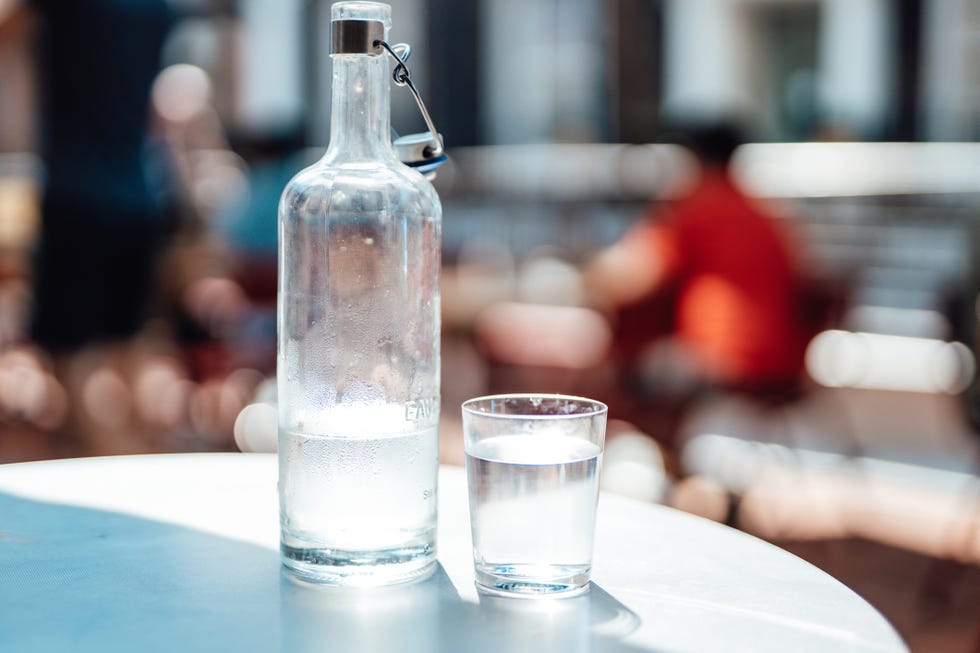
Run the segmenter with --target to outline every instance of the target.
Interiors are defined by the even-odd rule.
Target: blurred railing
[[[980,143],[937,142],[921,143],[895,143],[793,143],[749,144],[739,149],[733,162],[735,171],[748,191],[760,196],[796,198],[815,197],[845,197],[907,195],[980,194]]]

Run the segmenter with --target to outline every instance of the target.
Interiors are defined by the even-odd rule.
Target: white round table
[[[464,470],[445,466],[440,473],[439,570],[425,582],[375,590],[345,590],[300,584],[280,571],[275,456],[265,454],[182,454],[79,459],[0,466],[0,651],[386,651],[430,653],[436,651],[905,651],[905,645],[884,618],[853,592],[823,572],[784,551],[740,532],[669,509],[605,493],[600,499],[592,589],[586,595],[562,600],[495,599],[477,595],[473,583]]]

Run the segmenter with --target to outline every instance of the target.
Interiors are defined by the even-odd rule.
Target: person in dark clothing
[[[38,16],[40,31],[40,80],[42,104],[41,155],[46,174],[42,204],[42,221],[35,262],[35,301],[30,333],[36,343],[52,351],[76,349],[84,345],[128,339],[142,327],[153,288],[155,265],[166,236],[168,217],[163,200],[162,169],[148,138],[150,88],[160,69],[161,50],[175,17],[166,0],[33,0],[27,5]]]
[[[157,262],[170,236],[170,214],[166,208],[167,168],[162,148],[150,147],[150,90],[161,68],[161,51],[177,16],[165,0],[0,0],[0,41],[19,34],[37,36],[38,76],[41,103],[39,152],[43,167],[41,221],[34,254],[32,312],[26,354],[38,369],[52,367],[52,386],[32,399],[32,411],[51,416],[44,428],[59,429],[71,451],[92,455],[145,451],[131,430],[133,380],[138,376],[142,352],[136,335],[143,329],[155,291]]]

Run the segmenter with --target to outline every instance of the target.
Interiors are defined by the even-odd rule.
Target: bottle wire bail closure
[[[420,94],[411,77],[411,73],[406,63],[411,53],[411,46],[406,43],[390,44],[381,38],[373,42],[375,48],[383,48],[397,63],[392,73],[392,79],[397,86],[405,86],[411,91],[428,129],[428,133],[412,134],[396,138],[393,143],[400,160],[407,165],[414,168],[426,176],[434,176],[436,168],[447,160],[441,138]]]

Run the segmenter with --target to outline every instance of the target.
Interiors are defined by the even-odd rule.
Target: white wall
[[[924,5],[924,42],[920,92],[922,111],[922,128],[925,137],[934,140],[963,140],[977,138],[980,133],[980,40],[980,3],[976,0],[933,0]]]
[[[665,6],[665,30],[664,109],[670,115],[697,113],[707,117],[736,115],[764,111],[753,85],[757,71],[752,70],[751,53],[759,49],[753,42],[752,9],[776,4],[798,2],[802,0],[669,0]],[[873,136],[886,125],[892,109],[893,81],[890,52],[893,16],[889,0],[813,0],[820,6],[819,81],[820,109],[823,116],[860,137]]]
[[[484,67],[480,90],[486,108],[482,126],[486,142],[490,144],[521,144],[563,140],[599,140],[606,98],[603,92],[604,60],[604,19],[601,0],[495,0],[481,3],[480,24]]]
[[[894,78],[890,51],[893,28],[892,3],[888,0],[824,0],[821,13],[819,60],[819,90],[822,114],[836,126],[847,130],[858,138],[875,136],[886,124],[891,116]]]
[[[301,10],[304,0],[242,0],[240,4],[241,16],[241,28],[238,52],[241,75],[238,88],[236,123],[248,131],[264,132],[293,127],[302,116],[304,100],[301,63],[302,49]]]
[[[670,0],[665,4],[664,27],[664,110],[669,115],[689,116],[694,113],[703,118],[713,118],[739,113],[751,107],[750,89],[750,72],[747,61],[749,35],[741,2],[736,0]]]

